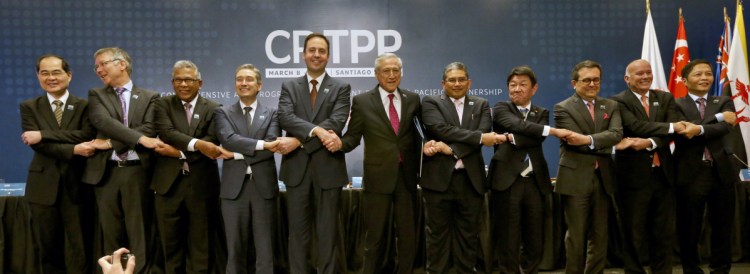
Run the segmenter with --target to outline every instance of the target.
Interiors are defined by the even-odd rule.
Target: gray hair
[[[467,78],[470,78],[468,70],[465,64],[460,62],[452,62],[445,67],[443,75],[442,80],[446,80],[446,77],[447,73],[453,70],[460,70],[465,72]]]
[[[374,62],[374,66],[375,72],[379,71],[380,67],[382,63],[383,62],[388,59],[396,59],[398,64],[399,68],[402,68],[402,62],[401,58],[396,55],[396,54],[388,52],[389,53],[384,53],[379,55],[375,60]]]
[[[106,53],[111,53],[113,60],[119,60],[126,64],[126,70],[129,76],[132,74],[132,61],[130,57],[127,52],[120,48],[116,47],[108,47],[99,49],[95,52],[93,57],[95,58],[100,55]]]
[[[179,60],[174,64],[173,69],[173,73],[174,75],[174,70],[181,69],[191,69],[195,70],[197,79],[202,80],[200,71],[199,70],[197,66],[192,62],[188,60]]]

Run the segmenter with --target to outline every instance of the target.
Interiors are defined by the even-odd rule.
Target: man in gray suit
[[[163,144],[156,136],[154,125],[154,103],[160,95],[155,92],[139,88],[131,82],[132,63],[128,53],[117,47],[100,49],[94,54],[95,62],[94,68],[105,87],[91,89],[89,93],[90,121],[98,131],[96,140],[92,143],[97,149],[97,153],[88,160],[83,179],[85,183],[95,185],[95,193],[103,235],[105,253],[111,253],[123,246],[128,247],[131,252],[139,258],[137,272],[144,273],[150,264],[147,254],[146,237],[150,232],[152,194],[147,191],[152,169],[152,150]]]
[[[273,152],[279,143],[276,139],[280,134],[276,109],[268,107],[257,101],[257,95],[262,86],[261,71],[249,63],[238,67],[235,74],[235,88],[239,99],[237,103],[216,109],[216,134],[223,147],[222,181],[220,191],[222,213],[224,220],[228,252],[226,273],[254,273],[273,273],[273,229],[276,200],[279,193],[275,161]],[[249,264],[254,260],[247,260],[251,254],[255,254],[255,266]],[[255,251],[249,250],[255,245]]]
[[[166,273],[207,273],[211,266],[210,258],[212,247],[209,240],[217,225],[219,172],[215,158],[222,155],[214,132],[214,110],[221,105],[198,95],[202,84],[201,75],[196,65],[190,61],[180,59],[173,67],[172,82],[175,95],[159,98],[155,105],[155,122],[159,137],[165,143],[154,150],[159,154],[155,161],[155,170],[151,182],[151,188],[155,193],[155,213],[166,261]]]
[[[428,96],[423,99],[422,116],[430,141],[426,143],[424,150],[428,157],[425,157],[421,181],[425,211],[427,255],[426,272],[431,273],[443,273],[449,271],[452,263],[458,273],[475,273],[479,243],[479,225],[483,202],[483,196],[486,191],[485,183],[486,175],[481,149],[482,144],[489,146],[506,141],[505,136],[490,132],[492,125],[490,110],[487,100],[479,97],[467,95],[471,82],[467,68],[463,63],[453,62],[445,67],[442,82],[444,94],[436,96]]]
[[[93,208],[90,186],[81,184],[81,177],[87,157],[93,155],[95,148],[87,142],[94,137],[95,132],[88,119],[88,103],[85,99],[75,96],[67,90],[73,75],[67,62],[60,56],[50,54],[41,56],[37,61],[36,72],[41,87],[46,94],[20,103],[20,110],[23,131],[22,140],[34,150],[34,155],[28,169],[27,186],[25,198],[28,202],[33,222],[32,227],[38,247],[42,273],[88,273],[90,268],[90,238],[92,224],[86,213]]]
[[[277,151],[283,154],[280,177],[287,187],[289,231],[289,260],[291,264],[291,273],[307,273],[310,269],[307,260],[312,240],[312,223],[314,220],[317,239],[317,273],[334,273],[337,259],[335,252],[335,243],[337,235],[339,198],[342,188],[348,181],[344,152],[330,152],[322,143],[338,139],[349,115],[350,97],[351,86],[327,75],[325,70],[329,55],[329,43],[326,37],[318,33],[312,33],[306,37],[303,56],[307,66],[307,75],[282,83],[278,107],[279,124],[286,133],[286,138],[282,139]]]
[[[607,219],[610,200],[615,191],[612,160],[611,156],[613,147],[622,140],[621,118],[616,101],[598,97],[602,74],[600,65],[594,61],[586,60],[577,64],[573,69],[571,75],[571,84],[575,91],[574,95],[554,106],[555,127],[574,131],[561,141],[559,166],[555,192],[561,194],[563,207],[568,230],[565,240],[567,262],[566,273],[602,273],[605,265],[607,246]]]
[[[419,94],[400,88],[402,61],[398,56],[392,53],[383,53],[375,61],[375,73],[378,83],[376,88],[354,97],[351,118],[346,135],[342,137],[343,151],[348,152],[359,146],[363,136],[365,144],[363,209],[365,216],[366,234],[363,273],[382,273],[384,248],[389,244],[382,239],[388,239],[384,233],[392,229],[386,227],[389,214],[393,212],[397,233],[398,273],[412,273],[417,241],[416,240],[415,209],[419,163],[421,152],[421,138],[413,120],[420,115],[420,101]]]

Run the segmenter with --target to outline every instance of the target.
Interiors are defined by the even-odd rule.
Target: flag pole
[[[650,13],[650,0],[646,0],[646,12],[649,13]]]

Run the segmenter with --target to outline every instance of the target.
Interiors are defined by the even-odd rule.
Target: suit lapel
[[[594,112],[595,122],[594,132],[599,132],[603,126],[604,124],[604,114],[605,116],[607,110],[602,98],[598,96],[595,100]]]
[[[375,115],[380,118],[376,120],[382,121],[384,127],[386,128],[395,135],[396,135],[390,123],[389,117],[385,111],[381,97],[377,87],[369,93],[369,97],[371,102],[370,103],[375,107]],[[402,116],[403,114],[403,102],[402,100]]]
[[[687,96],[678,99],[678,101],[682,106],[684,111],[685,117],[686,115],[689,120],[700,120],[700,113],[698,109],[697,104],[693,101],[691,97]]]
[[[440,97],[443,102],[443,106],[446,108],[446,112],[450,114],[451,120],[450,122],[454,125],[459,126],[461,125],[455,105],[453,102],[452,98],[444,94]]]
[[[189,126],[187,121],[186,114],[184,107],[184,102],[176,96],[172,96],[169,101],[169,106],[168,106],[171,110],[172,115],[177,117],[171,117],[175,128],[177,131],[185,133],[190,136],[193,134],[189,132]],[[197,106],[193,107],[196,108]]]
[[[37,102],[39,103],[38,108],[39,112],[42,117],[40,117],[42,121],[47,124],[47,128],[54,129],[60,128],[58,127],[52,108],[51,103],[46,95],[43,95],[41,99]],[[40,127],[40,129],[44,129],[46,127]]]
[[[130,127],[131,122],[137,118],[134,118],[142,116],[145,111],[144,104],[140,103],[143,99],[140,98],[142,93],[141,90],[133,86],[133,90],[131,91],[130,102],[128,106],[128,127]],[[183,110],[183,116],[184,114],[184,108]]]
[[[233,123],[235,127],[239,132],[245,136],[250,136],[249,132],[243,111],[239,102],[239,101],[233,105],[229,110],[229,120]]]
[[[538,112],[540,112],[539,107],[535,105],[531,105],[530,110],[530,111],[527,115],[526,121],[529,121],[537,124],[540,122],[541,118],[542,115]]]
[[[201,119],[205,119],[208,111],[207,103],[207,99],[203,98],[198,95],[198,100],[196,101],[196,105],[193,109],[190,119],[189,128],[189,135],[192,136],[194,135],[199,123]],[[184,113],[184,107],[183,110]]]
[[[464,98],[463,110],[461,125],[462,128],[470,129],[472,126],[473,114],[472,116],[475,103],[473,99],[470,99],[468,95],[467,94]]]
[[[251,127],[249,130],[249,136],[255,136],[264,123],[268,116],[267,114],[268,110],[259,103],[258,102],[257,108],[254,114]]]
[[[67,128],[75,114],[76,109],[79,107],[78,104],[80,100],[76,97],[70,94],[66,103],[63,107],[64,107],[63,112],[63,116],[61,120],[60,128],[64,128],[63,129]]]
[[[329,80],[329,76],[326,74],[323,79],[317,94],[314,108],[312,113],[311,120],[311,121],[315,119],[315,118],[319,112],[321,106],[328,96],[332,87],[332,86]]]
[[[636,109],[639,114],[638,118],[646,120],[649,116],[646,113],[644,108],[643,108],[642,104],[636,95],[630,90],[628,90],[625,95],[625,99],[628,105],[629,105],[634,109]],[[650,93],[649,100],[652,101],[656,98],[651,94]]]
[[[297,93],[298,97],[298,101],[301,102],[301,106],[304,110],[307,118],[308,116],[308,121],[313,121],[313,112],[311,108],[310,91],[310,85],[307,81],[307,76],[303,76],[299,78],[297,84],[298,86],[296,90],[301,91]],[[319,100],[317,99],[320,97],[316,97],[316,105]],[[317,95],[320,96],[320,90]]]
[[[413,104],[412,102],[413,102],[411,97],[406,95],[401,89],[399,89],[399,93],[401,97],[401,115],[399,121],[399,135],[403,133],[404,130],[408,127],[411,122],[406,119],[403,119]]]
[[[121,102],[118,95],[114,91],[113,87],[109,86],[105,89],[104,93],[104,96],[109,100],[107,100],[110,104],[110,108],[115,110],[115,112],[117,115],[117,119],[122,122],[123,114],[122,109]]]
[[[714,114],[719,113],[720,103],[720,98],[712,96],[708,96],[707,99],[706,107],[704,115],[704,121],[710,119]]]
[[[594,131],[595,129],[594,122],[591,118],[591,116],[584,101],[579,97],[576,95],[573,100],[573,109],[577,111],[580,116],[581,116],[588,126],[588,129],[593,130],[590,132],[596,132]],[[596,109],[594,113],[596,117]]]

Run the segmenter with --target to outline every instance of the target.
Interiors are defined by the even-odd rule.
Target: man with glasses
[[[87,157],[93,155],[95,148],[88,141],[94,137],[95,132],[88,119],[88,101],[72,94],[67,90],[73,75],[67,61],[59,56],[50,54],[39,57],[36,67],[38,81],[46,94],[20,103],[23,133],[21,136],[24,143],[34,149],[34,156],[29,166],[25,198],[28,202],[33,221],[32,226],[39,252],[38,257],[41,261],[40,273],[88,273],[90,268],[90,239],[92,223],[87,223],[92,205],[90,186],[81,184],[80,180]]]
[[[219,221],[217,204],[219,180],[218,166],[215,159],[222,154],[214,130],[214,110],[221,105],[200,96],[199,91],[202,85],[201,75],[196,65],[190,61],[180,60],[173,65],[172,84],[175,95],[159,98],[155,104],[155,124],[159,137],[165,143],[158,145],[155,150],[158,154],[155,160],[155,170],[151,182],[151,188],[155,193],[155,213],[166,261],[165,267],[166,273],[206,273],[210,270],[211,262],[210,258],[212,247],[210,240]]]
[[[94,55],[94,70],[105,86],[89,90],[90,111],[89,115],[91,122],[98,131],[96,140],[92,144],[99,150],[87,163],[83,181],[95,186],[95,193],[104,243],[104,252],[108,254],[124,246],[140,259],[137,268],[137,273],[146,273],[149,265],[146,235],[150,235],[151,206],[154,196],[147,191],[152,169],[152,151],[164,143],[155,137],[156,133],[154,126],[154,103],[160,95],[155,92],[139,88],[131,82],[132,63],[128,53],[117,47],[98,49]]]
[[[489,146],[506,141],[505,136],[490,132],[492,125],[489,104],[484,98],[466,95],[471,85],[468,70],[462,62],[452,62],[445,67],[442,82],[444,94],[424,97],[422,105],[422,116],[429,140],[424,147],[425,156],[421,182],[425,210],[426,234],[426,272],[431,273],[445,273],[453,266],[458,273],[476,273],[477,254],[479,250],[479,230],[484,194],[486,190],[484,183],[486,175],[484,162],[481,151],[482,145]]]
[[[574,95],[554,106],[554,115],[555,127],[569,130],[574,132],[561,140],[559,167],[555,191],[561,195],[563,208],[568,229],[565,240],[567,262],[566,273],[602,273],[605,267],[607,247],[607,224],[610,199],[615,192],[615,185],[613,176],[612,149],[622,140],[622,129],[620,113],[616,102],[598,96],[601,80],[601,66],[594,61],[586,60],[577,64],[573,69],[571,75],[571,84],[575,91]]]

